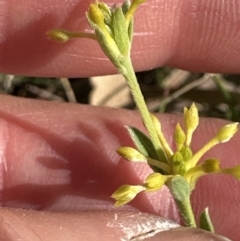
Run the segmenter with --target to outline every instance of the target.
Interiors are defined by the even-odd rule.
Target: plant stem
[[[175,201],[182,216],[184,222],[187,227],[196,227],[196,223],[194,215],[191,204],[190,198],[191,192],[189,183],[182,176],[176,175],[167,183],[167,185]]]
[[[177,200],[175,199],[177,205],[180,211],[184,222],[187,227],[197,227],[194,215],[191,204],[190,199],[190,197],[183,201]]]
[[[158,136],[157,132],[154,127],[152,119],[147,107],[136,77],[132,64],[130,57],[126,57],[123,62],[123,65],[119,66],[117,66],[120,72],[125,78],[129,87],[135,103],[141,115],[144,124],[147,130],[151,140],[153,144],[159,159],[160,160],[167,163],[168,162],[159,139]]]

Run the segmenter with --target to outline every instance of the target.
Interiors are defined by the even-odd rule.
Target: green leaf
[[[132,19],[129,24],[128,30],[128,34],[130,43],[130,48],[131,48],[133,36],[134,22],[134,20]]]
[[[207,209],[206,207],[202,213],[201,212],[200,219],[200,228],[214,233],[214,227],[211,220],[209,213],[209,211],[208,206]]]
[[[190,186],[188,182],[181,176],[174,176],[168,184],[168,186],[176,202],[177,201],[184,202],[189,199],[191,193],[190,188]]]
[[[135,145],[139,152],[145,156],[147,156],[154,159],[157,159],[158,157],[155,150],[153,145],[150,139],[142,132],[136,128],[134,127],[126,126],[127,129]]]
[[[130,53],[130,43],[128,33],[128,26],[125,20],[125,17],[123,13],[122,8],[115,8],[117,9],[113,10],[112,15],[111,29],[112,31],[113,37],[119,49],[123,56],[128,56]]]
[[[158,161],[158,157],[156,153],[155,149],[150,139],[142,132],[136,128],[134,127],[126,126],[131,138],[135,145],[138,151],[143,155],[149,157]],[[151,168],[156,172],[164,173],[164,171],[155,166],[150,165]]]
[[[130,46],[131,46],[133,34],[133,17],[129,24],[128,29],[128,34],[130,42]],[[124,14],[125,16],[128,11],[131,4],[132,3],[128,0],[127,0],[123,3],[122,8],[122,10]]]

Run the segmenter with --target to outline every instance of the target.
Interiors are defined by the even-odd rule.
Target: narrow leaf
[[[200,228],[214,233],[214,229],[209,213],[209,209],[207,208],[209,207],[205,208],[203,212],[201,213],[200,218]]]
[[[145,156],[147,156],[151,158],[156,159],[158,158],[156,152],[152,143],[150,139],[142,132],[136,128],[134,127],[126,126],[127,129],[131,137],[131,138],[139,152]]]
[[[130,42],[130,48],[131,46],[133,34],[133,18],[132,18],[129,24],[128,29],[128,34]],[[123,3],[122,8],[123,14],[126,15],[131,5],[131,2],[128,0],[127,0]]]
[[[123,13],[122,8],[116,8],[112,13],[112,19],[111,26],[113,37],[119,49],[123,56],[127,56],[129,54],[130,48],[130,43],[128,33],[128,26],[125,20],[125,17]]]
[[[134,127],[126,126],[131,138],[135,145],[138,151],[143,155],[149,157],[153,159],[158,160],[158,157],[156,153],[155,149],[150,139],[142,132],[136,128]],[[158,167],[150,165],[151,168],[156,172],[165,173],[163,170],[158,168]]]

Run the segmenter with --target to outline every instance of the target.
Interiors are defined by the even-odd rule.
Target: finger
[[[108,197],[122,184],[141,184],[151,170],[145,165],[131,164],[119,158],[115,150],[120,146],[133,146],[124,125],[136,126],[143,129],[139,116],[135,112],[78,105],[62,104],[28,100],[2,96],[0,110],[1,121],[0,125],[1,155],[3,176],[2,199],[2,206],[57,210],[86,210],[113,209],[113,201]],[[192,198],[197,215],[208,205],[217,232],[233,239],[237,235],[240,222],[238,215],[239,182],[229,177],[218,177],[213,176],[202,178]],[[146,212],[158,214],[179,221],[179,214],[167,189],[163,187],[160,192],[147,195],[144,193],[139,195],[131,204],[135,208]],[[213,157],[218,158],[222,161],[222,165],[231,167],[239,162],[240,151],[237,147],[240,140],[240,132],[229,142],[222,146],[218,146],[208,153],[205,158]],[[193,147],[195,151],[208,141],[225,122],[219,120],[203,119],[194,137]],[[162,115],[161,120],[164,132],[170,142],[173,130],[180,116],[168,115]]]
[[[202,230],[194,228],[175,228],[168,231],[161,232],[157,237],[156,235],[156,241],[159,240],[184,241],[188,240],[196,241],[194,240],[203,241],[205,240],[208,241],[212,240],[217,241],[230,241],[230,240],[222,236],[217,235],[212,233],[206,232]]]
[[[166,64],[193,71],[218,72],[240,72],[240,30],[240,0],[230,1],[221,0],[217,1],[200,0],[194,2],[190,0],[181,0],[159,1],[148,0],[146,4],[141,5],[136,15],[134,44],[132,54],[134,65],[137,71],[161,66]],[[52,28],[61,27],[76,31],[82,31],[89,29],[85,15],[91,0],[82,1],[78,0],[61,3],[57,0],[46,1],[20,1],[10,0],[3,0],[0,11],[1,21],[0,30],[1,34],[0,45],[0,72],[25,75],[58,76],[91,76],[114,73],[117,71],[106,58],[97,43],[91,40],[74,40],[66,44],[56,44],[46,39],[45,32]]]
[[[206,241],[208,240],[225,241],[227,240],[219,236],[201,231],[201,230],[179,228],[175,229],[176,225],[167,220],[154,216],[140,213],[112,212],[105,211],[93,212],[50,212],[16,209],[0,209],[0,218],[1,228],[0,239],[6,241],[24,240],[29,241],[38,241],[42,240],[49,241],[56,240],[63,241],[84,240],[88,241],[97,240],[101,237],[102,241],[122,240],[126,241],[135,240],[145,240],[152,241],[159,240],[163,237],[165,241],[182,240],[195,241],[193,240]],[[173,231],[164,231],[172,228],[173,228]]]
[[[22,240],[30,241],[51,240],[70,240],[87,240],[85,241],[99,240],[99,238],[104,241],[111,240],[130,240],[139,235],[143,237],[151,236],[155,233],[173,228],[177,226],[169,221],[158,217],[146,214],[122,212],[119,213],[106,211],[92,212],[39,212],[31,210],[28,211],[20,209],[1,209],[0,216],[2,231],[0,235],[1,240],[7,241]],[[148,232],[152,232],[152,235],[148,235]],[[155,225],[156,222],[159,226]]]

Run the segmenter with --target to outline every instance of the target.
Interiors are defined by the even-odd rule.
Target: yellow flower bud
[[[199,119],[198,112],[196,105],[193,103],[188,110],[186,109],[185,108],[185,113],[183,114],[185,114],[184,118],[185,116],[185,120],[186,128],[189,129],[193,129],[195,130],[199,123]]]
[[[177,166],[181,164],[182,162],[183,164],[184,159],[181,153],[181,152],[178,151],[174,153],[171,158],[171,163],[173,166]]]
[[[190,147],[186,145],[184,145],[180,151],[180,152],[182,155],[185,162],[192,158],[192,151]]]
[[[101,27],[104,27],[105,29],[104,19],[104,15],[101,9],[99,8],[97,3],[93,3],[95,4],[90,4],[89,10],[88,12],[88,16],[91,20],[92,22]]]
[[[237,165],[237,166],[230,168],[228,168],[221,170],[221,173],[230,175],[234,177],[239,180],[240,180],[240,165]]]
[[[206,160],[202,163],[199,165],[199,170],[204,172],[207,173],[214,173],[219,171],[220,169],[220,161],[216,159],[208,159]],[[197,165],[196,167],[198,167]]]
[[[147,163],[147,158],[135,149],[131,147],[120,147],[119,149],[118,147],[117,153],[125,159],[132,162],[142,162]]]
[[[46,32],[46,34],[50,40],[51,40],[62,43],[66,42],[71,39],[74,38],[87,38],[91,39],[96,40],[96,36],[95,35],[91,33],[81,32],[71,32],[64,29],[56,28],[58,29],[53,29]]]
[[[186,131],[186,144],[189,146],[191,142],[193,132],[194,132],[197,127],[199,123],[199,120],[198,111],[195,104],[193,103],[190,107],[189,109],[185,108],[184,109],[184,119]]]
[[[141,4],[147,1],[145,0],[133,0],[128,11],[126,15],[126,20],[127,24],[129,24],[135,12],[139,6]]]
[[[62,43],[66,42],[70,39],[69,32],[65,30],[61,29],[53,29],[48,31],[47,30],[46,34],[50,40],[51,40]]]
[[[238,129],[238,123],[234,123],[226,125],[219,130],[216,136],[217,140],[221,143],[227,142],[228,141],[234,136]]]
[[[115,191],[111,196],[112,198],[116,200],[115,206],[120,206],[124,205],[128,203],[135,198],[137,194],[146,189],[144,186],[138,185],[133,186],[131,185],[123,185]]]
[[[184,175],[185,179],[187,180],[191,187],[191,190],[194,189],[195,185],[199,178],[207,174],[214,173],[218,173],[220,170],[220,161],[216,159],[207,159],[202,163],[196,166],[189,169]]]
[[[168,178],[166,175],[162,175],[159,173],[153,173],[149,175],[146,179],[144,183],[145,188],[146,186],[146,191],[155,191],[160,189],[165,183]]]
[[[112,20],[111,17],[112,19],[112,14],[111,10],[108,5],[102,2],[99,2],[98,5],[99,9],[101,9],[102,13],[104,16],[104,22],[109,25],[110,25]]]
[[[186,136],[182,128],[179,123],[177,123],[174,134],[174,139],[177,146],[177,149],[178,151],[181,150],[186,139]]]

